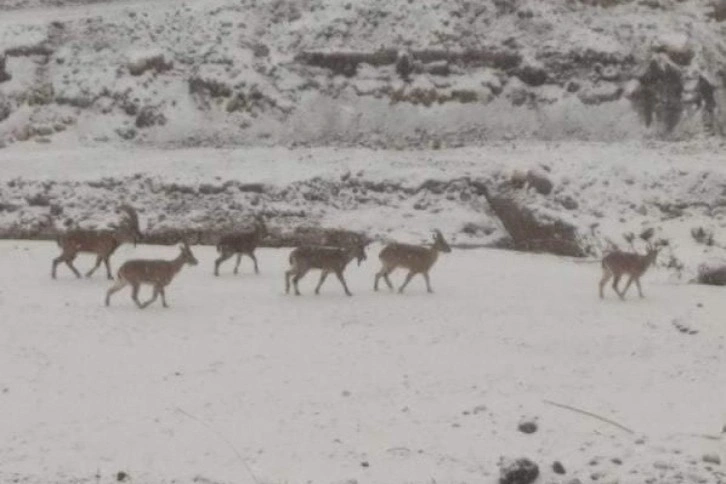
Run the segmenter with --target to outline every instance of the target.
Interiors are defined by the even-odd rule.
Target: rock
[[[523,433],[530,434],[534,433],[538,430],[538,426],[535,419],[523,419],[518,425],[518,430]]]
[[[6,71],[6,56],[3,54],[0,58],[0,83],[7,81],[11,79],[11,75]],[[0,120],[2,119],[0,116]]]
[[[127,67],[131,75],[136,76],[140,76],[149,70],[153,70],[158,73],[167,71],[173,68],[173,61],[167,61],[163,53],[147,53],[145,54],[141,54],[133,58],[128,62]]]
[[[396,72],[403,80],[407,81],[410,80],[410,75],[414,69],[413,64],[412,57],[410,53],[406,51],[402,51],[397,54],[395,65]]]
[[[663,59],[662,54],[657,54],[650,62],[638,79],[639,84],[627,90],[631,103],[646,125],[650,126],[654,121],[659,123],[662,130],[666,133],[671,132],[680,121],[684,108],[683,96],[684,86],[683,74],[676,64]]]
[[[253,55],[256,57],[268,57],[270,53],[270,49],[267,45],[260,43],[258,43],[253,46]]]
[[[726,20],[726,0],[718,0],[713,2],[711,11],[707,13],[707,16],[717,22],[721,22]]]
[[[703,265],[699,267],[696,280],[699,284],[723,286],[726,285],[726,266],[713,266]]]
[[[227,84],[215,79],[208,79],[197,76],[193,76],[188,81],[189,90],[190,94],[205,94],[213,98],[224,97],[228,97],[232,96],[232,89]],[[229,108],[227,109],[231,112]]]
[[[510,178],[510,182],[513,187],[518,189],[523,188],[529,189],[531,186],[539,193],[543,195],[548,195],[552,192],[553,184],[545,174],[539,171],[529,170],[526,173],[518,170],[515,170]]]
[[[44,207],[50,206],[50,198],[44,194],[38,193],[36,195],[25,198],[29,206],[33,206]]]
[[[568,223],[547,214],[536,212],[523,206],[516,200],[516,196],[505,192],[501,194],[490,194],[484,183],[472,180],[472,186],[477,190],[477,194],[484,196],[492,209],[501,222],[512,240],[515,249],[524,251],[545,252],[561,255],[576,257],[584,257],[586,253],[579,243],[576,228]]]
[[[694,56],[694,51],[693,46],[688,36],[683,33],[674,33],[666,35],[662,35],[656,39],[653,45],[652,50],[659,53],[664,53],[668,56],[670,60],[681,66],[689,65]]]
[[[704,454],[702,457],[703,462],[716,465],[720,465],[721,464],[721,460],[719,455],[717,454]]]
[[[562,463],[558,461],[554,461],[556,462],[553,462],[552,467],[553,472],[557,474],[562,475],[566,473],[566,471]]]
[[[136,118],[135,123],[136,128],[145,128],[157,125],[166,125],[167,120],[163,113],[158,113],[154,107],[150,106],[144,106],[140,111]]]
[[[8,118],[12,112],[12,106],[9,100],[6,99],[2,93],[0,93],[0,122],[1,122]],[[1,76],[1,71],[0,74]]]
[[[596,85],[581,89],[578,94],[578,97],[583,104],[590,105],[596,105],[608,102],[612,102],[620,99],[624,91],[622,87],[614,83],[607,82],[603,82]]]
[[[522,82],[529,86],[536,87],[540,86],[546,83],[548,79],[548,75],[544,68],[534,65],[523,65],[523,66],[515,70],[514,73]]]
[[[558,199],[557,201],[567,210],[576,210],[580,207],[579,206],[578,202],[568,195],[566,196]]]
[[[535,481],[539,475],[539,469],[536,463],[526,458],[521,458],[514,460],[503,459],[499,464],[500,472],[499,484],[529,484]]]

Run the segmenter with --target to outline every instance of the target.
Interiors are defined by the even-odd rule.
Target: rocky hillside
[[[722,134],[726,125],[726,26],[723,2],[713,4],[700,0],[481,0],[361,0],[218,0],[185,3],[167,0],[117,1],[11,0],[0,7],[0,145],[24,141],[53,142],[59,132],[85,143],[108,142],[171,146],[258,144],[342,144],[393,148],[457,146],[489,140],[519,138],[616,140],[629,137],[687,138],[704,134]]]

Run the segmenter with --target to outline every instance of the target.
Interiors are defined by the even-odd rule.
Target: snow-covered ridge
[[[522,143],[501,143],[486,147],[431,151],[401,151],[326,149],[132,150],[72,148],[50,152],[45,148],[30,150],[10,148],[0,152],[4,169],[0,184],[0,229],[6,236],[41,235],[71,227],[102,227],[116,220],[115,207],[128,202],[140,210],[143,229],[150,233],[173,229],[196,230],[214,234],[249,224],[252,213],[266,213],[279,231],[289,231],[301,226],[335,227],[361,231],[378,240],[429,240],[431,229],[440,228],[454,244],[492,244],[507,234],[471,181],[479,180],[494,188],[518,173],[534,170],[552,181],[553,191],[545,196],[533,190],[518,192],[519,203],[546,216],[572,225],[599,251],[608,239],[623,246],[622,234],[656,228],[657,236],[671,240],[671,246],[663,261],[674,254],[692,275],[705,260],[722,256],[726,211],[723,201],[726,173],[717,145],[678,144]],[[717,245],[706,246],[693,239],[690,231],[700,229],[712,234]]]
[[[723,124],[723,27],[709,17],[710,7],[701,1],[623,2],[609,9],[571,2],[495,1],[346,2],[341,0],[176,2],[158,0],[106,2],[14,2],[0,17],[0,140],[5,143],[33,139],[48,141],[67,129],[85,143],[120,142],[172,146],[263,144],[346,144],[392,148],[475,145],[485,140],[520,137],[612,140],[653,136],[689,137],[699,133],[719,133]]]

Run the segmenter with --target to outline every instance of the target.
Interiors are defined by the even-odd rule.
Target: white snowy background
[[[627,97],[640,70],[652,60],[671,65],[662,52],[694,55],[683,76],[708,78],[722,101],[723,27],[708,17],[708,3],[691,1],[616,2],[610,9],[573,2],[306,1],[88,1],[6,0],[0,5],[0,47],[10,79],[0,83],[0,233],[108,226],[121,202],[138,208],[142,229],[243,227],[260,210],[270,215],[270,227],[284,232],[308,225],[362,230],[376,239],[364,264],[347,268],[351,299],[332,278],[314,297],[315,273],[303,279],[301,298],[283,294],[289,249],[259,249],[261,275],[254,275],[247,259],[236,277],[229,261],[217,279],[212,275],[214,248],[194,245],[200,265],[184,268],[168,289],[169,308],[136,309],[126,290],[116,294],[109,309],[102,302],[110,283],[101,277],[78,280],[63,266],[52,281],[49,266],[60,251],[53,241],[0,241],[0,482],[33,484],[110,483],[497,483],[501,459],[529,458],[539,465],[541,483],[725,483],[726,378],[723,288],[689,284],[701,264],[725,260],[724,143],[702,124],[702,108],[689,101],[693,84],[685,86],[684,116],[667,136],[658,123],[646,128]],[[582,260],[481,248],[443,254],[432,271],[433,295],[415,279],[404,296],[371,290],[380,248],[385,241],[424,242],[436,227],[456,246],[492,244],[506,235],[484,200],[472,193],[466,177],[496,184],[530,169],[552,180],[553,193],[519,192],[520,203],[569,223],[596,244],[608,239],[626,247],[622,234],[652,228],[670,244],[642,280],[646,299],[598,298],[599,265],[595,257]],[[406,85],[391,66],[362,65],[351,79],[295,61],[301,51],[374,52],[381,48],[474,49],[512,44],[530,69],[544,69],[552,82],[530,87],[514,75],[486,66],[465,66],[445,78],[425,72]],[[114,269],[131,257],[175,258],[175,246],[124,245],[111,258]],[[476,102],[415,103],[416,95],[474,94]],[[552,402],[592,412],[630,430],[557,406]],[[693,239],[694,228],[714,236],[710,246]],[[517,430],[521,422],[536,422],[538,430],[530,435]],[[80,270],[92,265],[92,256],[78,257]],[[555,474],[553,462],[561,462],[567,473]],[[675,260],[684,266],[680,273],[667,266]],[[614,60],[604,67],[586,59]],[[212,88],[230,92],[215,98]]]

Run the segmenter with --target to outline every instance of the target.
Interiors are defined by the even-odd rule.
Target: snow
[[[3,307],[0,394],[4,417],[0,422],[0,482],[20,475],[26,483],[55,482],[112,482],[122,470],[138,483],[199,482],[253,482],[270,482],[496,482],[498,458],[526,456],[538,462],[545,479],[555,478],[549,464],[559,459],[573,478],[599,472],[607,482],[640,482],[650,474],[670,483],[675,474],[701,476],[716,483],[719,466],[706,469],[702,454],[726,455],[723,442],[694,435],[717,435],[726,419],[722,396],[726,376],[720,363],[724,350],[723,289],[669,283],[658,270],[644,276],[644,301],[632,293],[626,303],[609,294],[602,302],[597,296],[598,267],[550,257],[490,250],[456,251],[442,256],[431,274],[435,294],[426,294],[422,280],[414,279],[404,295],[371,291],[379,246],[370,247],[368,261],[345,272],[354,297],[345,297],[337,281],[329,279],[318,297],[311,295],[318,274],[309,274],[301,283],[302,297],[285,296],[282,288],[288,250],[259,250],[261,276],[253,275],[247,259],[236,277],[229,261],[218,279],[212,275],[213,249],[194,246],[199,266],[185,267],[167,291],[170,308],[136,309],[126,289],[116,294],[109,309],[102,305],[108,282],[101,278],[78,280],[61,267],[58,280],[49,279],[50,261],[59,250],[53,243],[0,242],[0,303]],[[130,257],[175,257],[175,247],[124,246],[113,258],[114,268]],[[547,399],[605,416],[636,431],[633,435],[598,420],[546,404]],[[527,436],[516,429],[524,416],[537,418],[540,431]],[[676,322],[699,332],[690,336],[677,330]],[[92,264],[89,256],[77,259],[79,269]]]

